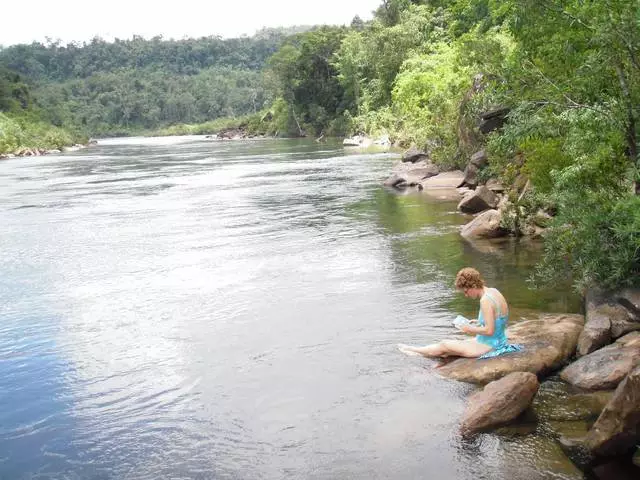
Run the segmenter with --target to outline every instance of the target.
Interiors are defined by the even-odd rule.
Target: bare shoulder
[[[508,311],[508,303],[506,299],[502,293],[497,289],[496,288],[492,288],[492,290],[494,294],[496,299],[501,306],[502,311]]]

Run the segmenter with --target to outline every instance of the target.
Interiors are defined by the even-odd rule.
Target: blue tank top
[[[493,304],[495,308],[495,316],[496,314],[494,332],[491,336],[485,335],[476,335],[476,340],[481,343],[491,346],[493,350],[500,350],[508,345],[506,333],[506,328],[508,320],[508,313],[504,314],[501,310],[499,304],[488,291],[487,291],[482,298],[487,297]],[[485,326],[485,321],[482,313],[482,309],[479,310],[478,321],[480,326]]]

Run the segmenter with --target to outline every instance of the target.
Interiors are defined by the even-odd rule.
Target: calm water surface
[[[379,478],[506,479],[580,478],[561,460],[555,442],[542,436],[512,437],[485,434],[472,442],[462,442],[455,430],[471,386],[438,378],[430,360],[405,357],[395,350],[396,342],[424,343],[455,334],[450,320],[458,313],[473,315],[475,306],[451,289],[456,270],[470,264],[483,270],[490,284],[503,289],[516,315],[527,315],[533,310],[576,311],[577,301],[564,291],[533,293],[524,284],[538,253],[511,241],[501,245],[465,243],[457,231],[466,220],[451,203],[422,194],[398,195],[380,187],[397,155],[387,153],[357,154],[338,145],[286,140],[271,140],[219,143],[195,137],[105,140],[97,147],[65,155],[5,160],[0,163],[0,312],[0,479],[53,478],[130,479],[183,478],[276,479],[284,478],[361,479]]]

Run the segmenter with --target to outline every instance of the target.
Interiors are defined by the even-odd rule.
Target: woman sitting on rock
[[[421,347],[399,344],[398,347],[400,351],[408,355],[421,355],[427,357],[441,357],[456,356],[473,358],[477,357],[486,358],[497,356],[502,354],[521,350],[521,346],[508,344],[505,332],[508,320],[509,308],[504,296],[495,288],[486,287],[480,273],[472,268],[464,268],[458,272],[455,281],[456,289],[463,292],[466,297],[480,299],[480,308],[478,319],[457,327],[463,332],[476,337],[472,339],[462,340],[445,340],[441,342]]]

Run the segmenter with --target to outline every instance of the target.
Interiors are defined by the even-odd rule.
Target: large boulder
[[[602,307],[607,307],[602,305],[595,305],[591,302],[587,302],[586,315],[586,321],[585,326],[580,336],[578,343],[577,352],[578,356],[583,356],[591,353],[611,343],[611,322],[607,313],[602,311]]]
[[[567,382],[584,389],[595,390],[611,389],[616,387],[630,371],[640,364],[640,332],[632,332],[619,339],[614,343],[608,346],[582,357],[561,371],[560,377]]]
[[[445,377],[457,380],[479,384],[484,384],[500,378],[511,372],[529,372],[537,374],[545,374],[558,369],[575,353],[578,337],[584,325],[584,316],[576,314],[541,314],[538,318],[519,322],[506,330],[510,342],[521,344],[524,349],[520,352],[512,353],[488,359],[462,358],[456,359],[439,367],[438,372]]]
[[[428,160],[430,157],[428,153],[422,150],[417,149],[414,145],[402,154],[402,162],[406,162],[415,163],[419,161]]]
[[[539,385],[536,375],[526,372],[513,372],[496,381],[491,382],[481,391],[471,396],[462,420],[460,430],[463,436],[487,430],[514,420],[529,406],[538,389]]]
[[[625,453],[640,442],[640,365],[631,371],[618,386],[612,397],[587,435],[585,443],[588,448],[597,455],[612,455]]]
[[[428,178],[420,182],[421,188],[428,189],[443,188],[454,189],[461,186],[464,176],[463,172],[459,170],[444,172]]]
[[[501,227],[501,215],[499,211],[494,209],[490,209],[478,215],[470,222],[464,225],[461,230],[461,235],[465,238],[469,239],[474,238],[496,238],[506,235],[507,231]]]
[[[471,193],[465,196],[458,205],[458,209],[466,213],[478,213],[490,209],[496,209],[498,202],[498,196],[485,186],[480,186]]]
[[[469,163],[465,168],[464,173],[463,171],[464,176],[462,184],[469,187],[474,188],[478,185],[478,175],[479,169],[475,164]]]

